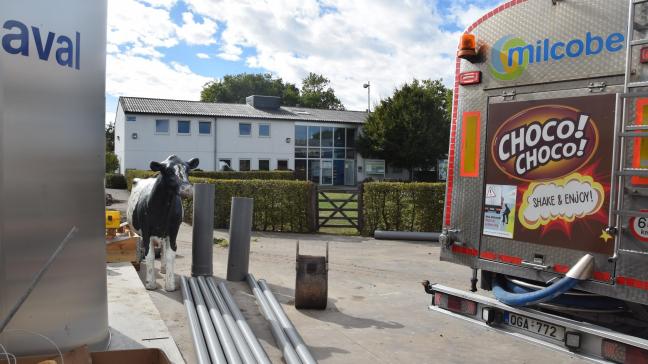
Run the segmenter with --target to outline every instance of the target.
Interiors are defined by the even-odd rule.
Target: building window
[[[260,124],[259,127],[259,137],[270,137],[270,124]]]
[[[126,119],[128,122],[134,122],[136,121],[136,117],[134,116],[127,116]]]
[[[313,147],[318,147],[320,146],[320,142],[321,128],[318,126],[309,126],[308,129],[308,135],[309,139],[308,142],[308,146]]]
[[[204,135],[210,135],[211,133],[211,129],[212,123],[209,121],[199,121],[199,134]]]
[[[322,127],[321,130],[321,146],[324,147],[332,147],[333,145],[333,128],[331,127]]]
[[[167,119],[163,119],[165,120],[156,120],[156,133],[159,134],[168,134],[169,132],[169,120]]]
[[[298,125],[296,126],[295,127],[295,146],[307,146],[307,127]]]
[[[250,171],[250,164],[251,164],[249,159],[240,159],[239,162],[239,171]]]
[[[177,133],[179,134],[183,134],[187,135],[190,134],[191,130],[191,122],[186,120],[178,120],[177,125]]]
[[[257,168],[261,171],[269,171],[270,169],[270,160],[266,159],[262,160],[260,158],[259,163],[259,168]]]
[[[288,160],[278,160],[277,163],[277,169],[280,170],[288,170]]]
[[[239,123],[239,136],[251,136],[251,131],[252,127],[250,123]]]
[[[231,159],[219,159],[219,170],[227,171],[231,171],[232,169]]]

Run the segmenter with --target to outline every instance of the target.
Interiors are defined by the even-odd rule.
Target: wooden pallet
[[[132,262],[137,269],[139,265],[137,257],[137,246],[141,238],[138,234],[131,230],[129,224],[125,223],[120,226],[120,229],[107,229],[106,236],[106,243],[107,263],[123,262]]]

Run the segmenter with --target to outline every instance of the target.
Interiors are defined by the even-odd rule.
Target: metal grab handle
[[[538,270],[547,270],[551,267],[549,265],[545,265],[531,262],[527,261],[523,261],[522,260],[521,265],[525,266]]]

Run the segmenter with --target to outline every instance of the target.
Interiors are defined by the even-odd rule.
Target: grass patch
[[[222,248],[225,248],[229,246],[229,242],[227,239],[221,238],[214,238],[213,240],[213,244],[218,246]]]

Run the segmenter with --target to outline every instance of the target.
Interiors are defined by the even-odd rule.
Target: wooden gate
[[[318,214],[318,228],[353,228],[360,231],[359,221],[361,221],[361,202],[359,198],[359,191],[356,189],[344,189],[326,188],[318,187],[318,194],[317,202]]]

